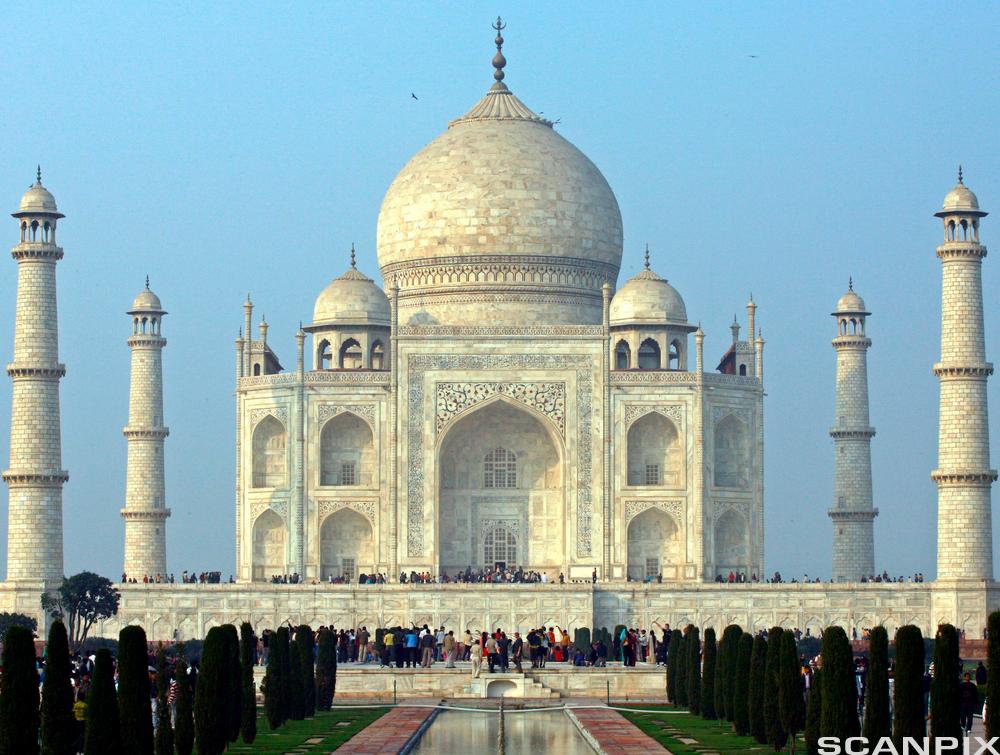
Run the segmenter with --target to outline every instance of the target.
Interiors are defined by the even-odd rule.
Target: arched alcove
[[[719,487],[744,487],[749,483],[750,471],[750,449],[749,434],[745,423],[735,415],[729,414],[714,426],[714,484]]]
[[[344,341],[340,348],[339,355],[339,367],[343,369],[360,369],[363,365],[363,352],[360,344],[355,338],[351,338]]]
[[[283,424],[272,415],[267,415],[254,429],[252,440],[252,488],[281,488],[287,486],[287,459],[286,455],[287,435]]]
[[[660,508],[652,507],[634,517],[628,525],[627,540],[628,575],[631,580],[642,581],[650,578],[656,580],[668,565],[676,565],[683,560],[680,556],[680,532],[673,518]]]
[[[654,369],[659,369],[661,366],[661,353],[659,344],[653,338],[646,338],[640,345],[638,352],[638,367],[645,370]]]
[[[714,529],[715,559],[717,570],[725,576],[731,570],[736,572],[749,570],[749,535],[747,523],[743,515],[736,511],[729,509],[719,517]]]
[[[261,514],[254,523],[252,536],[253,548],[253,581],[270,581],[273,575],[285,574],[287,570],[286,549],[286,529],[283,521],[279,515],[272,510],[268,509]]]
[[[630,369],[631,365],[631,350],[627,342],[623,339],[618,342],[615,347],[615,369],[620,370]]]
[[[518,565],[528,568],[561,567],[564,559],[565,501],[562,471],[562,443],[550,423],[525,407],[505,399],[497,399],[481,405],[453,422],[440,444],[437,457],[439,494],[438,528],[440,568],[451,574],[470,566],[476,568],[508,560],[513,549]],[[505,558],[495,558],[501,549]],[[487,553],[487,536],[491,545]],[[506,529],[509,536],[498,531]]]
[[[683,455],[678,431],[673,422],[658,412],[652,411],[637,420],[630,427],[627,434],[627,481],[629,486],[678,487],[683,486]]]
[[[374,541],[372,526],[368,519],[358,512],[348,508],[343,508],[328,516],[324,521],[320,530],[320,551],[321,577],[325,579],[341,577],[350,582],[355,582],[361,573],[370,574],[375,572]]]
[[[367,422],[351,412],[342,412],[328,421],[323,428],[320,439],[320,477],[319,484],[323,486],[359,486],[370,487],[374,484],[375,464],[375,454],[373,433]]]

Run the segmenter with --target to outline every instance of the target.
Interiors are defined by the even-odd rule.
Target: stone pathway
[[[358,733],[336,751],[340,755],[341,753],[357,755],[396,755],[427,719],[434,713],[434,708],[395,708]],[[432,705],[437,704],[439,700],[422,699],[409,702]]]
[[[670,753],[666,749],[617,712],[609,709],[572,709],[572,714],[587,733],[599,747],[601,752],[610,755],[640,755],[647,753]]]

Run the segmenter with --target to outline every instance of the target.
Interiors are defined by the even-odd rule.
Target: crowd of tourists
[[[122,584],[172,584],[176,582],[174,573],[136,576],[123,573],[121,579]],[[217,571],[189,572],[185,570],[182,574],[180,582],[186,584],[218,584],[222,582],[222,572]],[[228,583],[235,583],[233,576],[229,575]]]
[[[924,576],[921,572],[905,577],[901,575],[897,577],[892,577],[885,571],[881,574],[874,574],[861,577],[860,582],[865,583],[924,583]],[[759,583],[758,575],[754,572],[748,577],[746,572],[730,570],[726,576],[718,572],[715,578],[715,583],[728,584]],[[791,584],[804,583],[821,583],[825,581],[818,577],[812,578],[805,573],[800,581],[794,577],[787,583]],[[775,571],[772,576],[764,581],[769,584],[786,583],[784,579],[779,571]]]

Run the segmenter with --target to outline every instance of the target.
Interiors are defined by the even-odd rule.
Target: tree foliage
[[[21,613],[0,612],[0,642],[2,642],[8,629],[12,626],[19,626],[28,629],[33,635],[37,630],[37,622],[34,618]]]
[[[676,673],[677,673],[676,692],[677,704],[682,707],[687,707],[688,703],[687,680],[688,638],[688,633],[691,627],[689,624],[683,632],[678,647],[678,655]]]
[[[235,742],[238,738],[240,733],[243,711],[243,680],[240,661],[240,639],[235,625],[231,624],[222,625],[225,634],[226,644],[224,677],[226,708],[226,738],[228,742]]]
[[[688,709],[691,714],[696,715],[700,714],[702,691],[701,648],[700,633],[697,627],[691,626],[686,641],[688,653],[686,666],[687,674],[687,681],[686,685],[688,700]]]
[[[102,648],[96,652],[94,672],[87,700],[87,710],[84,755],[123,755],[118,703],[116,695],[114,679],[114,669],[110,651]]]
[[[857,691],[852,650],[844,628],[837,626],[830,626],[824,631],[822,648],[823,688],[823,704],[821,722],[821,736],[826,737],[836,737],[842,742],[848,737],[859,736],[860,729],[857,712]]]
[[[81,646],[95,623],[109,618],[117,614],[120,601],[120,593],[108,579],[91,572],[85,571],[65,579],[56,591],[44,593],[41,598],[41,607],[54,619],[62,619],[66,624],[70,642],[74,648]]]
[[[174,734],[171,719],[171,712],[169,698],[171,679],[165,651],[161,643],[156,655],[156,723],[154,743],[154,749],[155,755],[174,755]]]
[[[745,736],[750,734],[748,697],[750,666],[753,643],[753,637],[748,633],[743,633],[739,640],[736,658],[736,672],[733,683],[734,689],[733,701],[734,711],[733,723],[735,731],[738,735]]]
[[[256,736],[256,692],[254,678],[255,657],[257,640],[252,627],[248,622],[243,622],[240,629],[240,661],[242,692],[241,733],[244,744],[252,744]]]
[[[119,634],[118,672],[118,697],[122,744],[124,751],[130,755],[151,755],[153,751],[153,737],[147,645],[145,631],[139,626],[125,626]]]
[[[781,724],[790,742],[791,752],[795,752],[795,737],[803,729],[805,722],[805,712],[801,672],[794,635],[790,632],[783,632],[781,638],[779,668],[779,704]]]
[[[768,643],[761,633],[753,637],[749,675],[748,701],[749,723],[750,734],[759,744],[767,744],[767,734],[764,704],[764,683]]]
[[[804,737],[808,755],[819,755],[819,739],[821,735],[822,701],[822,672],[817,670],[813,675],[810,687]]]
[[[988,640],[987,657],[987,700],[1000,700],[1000,611],[994,611],[988,616],[987,636]],[[987,704],[985,725],[987,738],[1000,737],[1000,706]]]
[[[187,660],[184,655],[184,645],[178,647],[178,656],[175,668],[175,676],[177,687],[175,705],[174,744],[178,755],[190,755],[193,750],[195,736],[193,714],[193,695],[189,677]]]
[[[229,705],[225,696],[227,689],[228,646],[227,632],[222,626],[211,628],[206,637],[202,654],[200,671],[195,690],[194,714],[196,747],[199,755],[218,755],[226,749],[228,739],[229,717]]]
[[[717,654],[716,636],[714,628],[706,628],[705,633],[702,666],[701,716],[706,720],[715,720],[717,716],[715,701]]]
[[[56,620],[50,628],[46,649],[45,673],[41,699],[41,729],[42,755],[75,755],[75,744],[77,736],[77,727],[73,712],[74,697],[71,679],[71,667],[67,632],[63,622]]]
[[[0,755],[29,755],[38,753],[39,707],[38,676],[34,643],[31,631],[23,626],[13,626],[8,629],[4,642],[2,658],[3,675],[0,679]]]
[[[286,686],[283,676],[285,664],[282,657],[288,651],[288,639],[287,628],[280,627],[270,638],[268,658],[263,685],[263,690],[265,702],[265,714],[268,720],[269,727],[273,730],[281,726],[288,719],[285,692]]]
[[[674,629],[671,634],[670,642],[668,646],[667,667],[667,692],[668,702],[678,704],[677,693],[677,681],[679,666],[680,648],[682,640],[682,632],[678,629]]]
[[[716,675],[717,696],[716,701],[720,716],[726,720],[732,722],[735,714],[734,698],[735,690],[735,678],[739,645],[743,632],[739,625],[733,624],[726,627],[723,634],[723,639],[719,656],[720,661]],[[721,689],[722,704],[720,708],[719,693]]]
[[[336,638],[333,631],[323,626],[319,631],[316,670],[317,709],[321,711],[327,711],[331,709],[334,693],[336,666]]]
[[[934,672],[931,685],[931,735],[933,739],[956,738],[961,742],[963,734],[960,721],[959,678],[961,667],[958,632],[952,624],[943,624],[938,627],[935,644],[934,661]]]
[[[302,675],[302,664],[299,644],[293,641],[289,648],[289,662],[290,674],[288,715],[291,720],[298,721],[304,719],[304,687]]]
[[[862,734],[870,742],[875,742],[884,737],[889,737],[891,733],[891,722],[889,714],[888,641],[887,631],[884,626],[879,625],[871,629],[869,643],[869,665],[865,692],[864,721]]]
[[[779,625],[769,629],[763,687],[765,730],[766,743],[770,744],[776,752],[782,750],[787,742],[787,735],[781,723],[779,693],[780,666],[782,639],[785,632]]]
[[[923,680],[925,653],[923,638],[918,626],[906,625],[898,629],[895,637],[894,698],[893,738],[895,747],[902,752],[904,738],[924,738],[926,730],[923,695]]]
[[[299,658],[301,666],[301,674],[303,690],[303,714],[304,718],[310,718],[315,714],[316,706],[315,653],[315,635],[310,626],[302,625],[296,629],[295,640],[299,649]]]

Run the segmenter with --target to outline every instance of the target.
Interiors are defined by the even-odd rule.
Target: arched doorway
[[[254,429],[252,437],[252,488],[282,488],[287,486],[286,469],[286,442],[287,438],[284,425],[271,414],[262,419]]]
[[[717,487],[744,487],[748,485],[750,474],[750,451],[749,434],[745,423],[733,414],[729,414],[714,426],[714,482]]]
[[[649,579],[656,581],[669,567],[681,563],[679,530],[673,518],[660,508],[652,507],[634,517],[628,525],[627,538],[628,577],[633,580],[642,581]],[[667,575],[672,576],[672,569]]]
[[[325,580],[342,577],[349,582],[356,581],[359,574],[370,574],[374,572],[374,541],[372,527],[367,518],[353,509],[343,508],[327,517],[322,524],[320,532],[320,551],[321,577]]]
[[[375,463],[373,435],[371,428],[363,419],[350,412],[342,412],[324,424],[320,439],[320,486],[372,486]]]
[[[673,422],[658,412],[650,412],[633,423],[627,432],[627,480],[629,486],[646,486],[676,488],[683,487],[683,458],[678,430]]]
[[[286,549],[286,528],[280,516],[270,509],[263,512],[256,520],[253,527],[253,555],[252,560],[254,581],[270,581],[273,576],[285,574],[287,570]]]
[[[725,578],[729,571],[750,573],[748,538],[748,528],[744,516],[730,508],[720,516],[716,524],[714,534],[716,571]]]
[[[565,500],[562,476],[562,441],[548,422],[526,408],[505,399],[497,399],[482,405],[454,422],[438,448],[439,511],[438,518],[440,570],[452,575],[469,567],[476,569],[500,562],[529,569],[561,569],[565,562]]]

